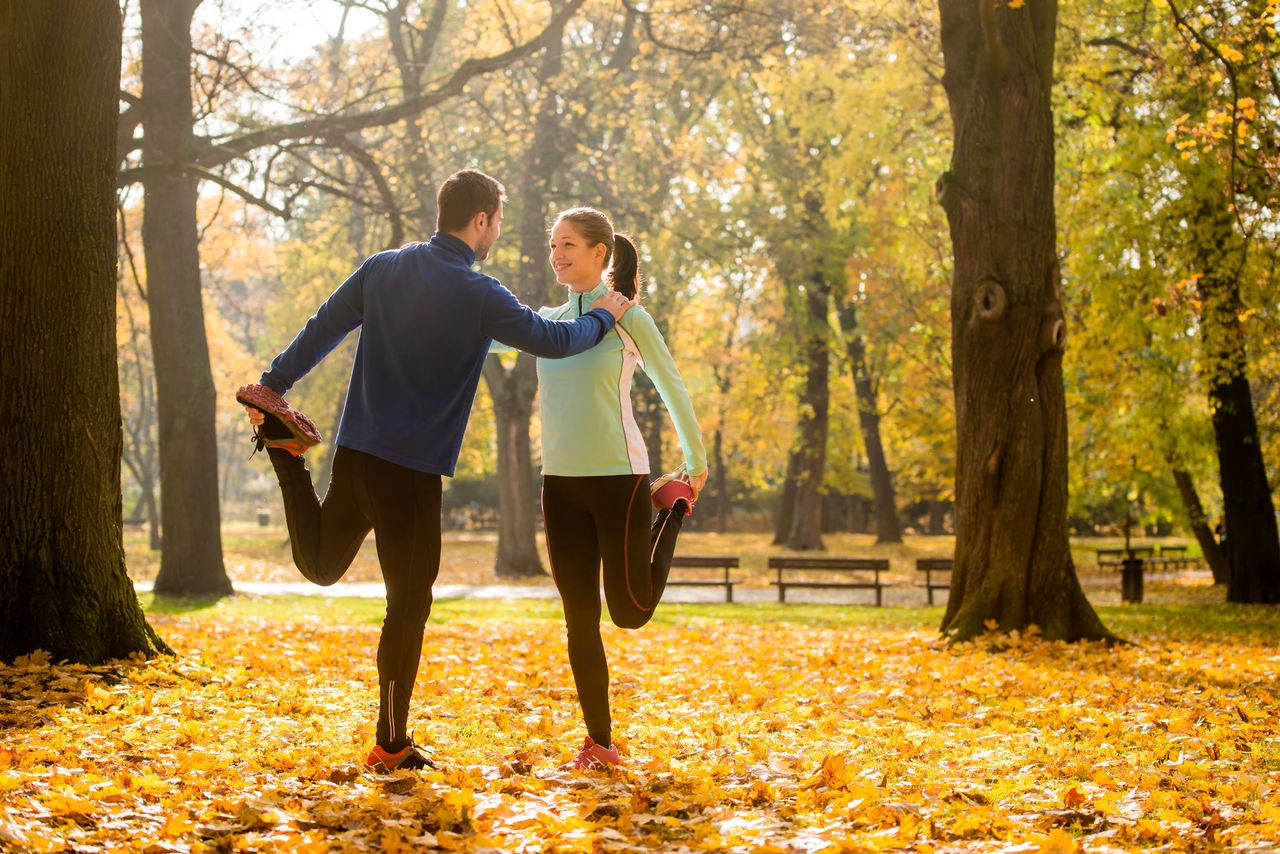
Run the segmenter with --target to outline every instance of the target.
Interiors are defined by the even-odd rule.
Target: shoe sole
[[[320,433],[312,421],[300,412],[291,408],[278,394],[268,387],[256,383],[242,386],[237,390],[236,400],[243,405],[250,406],[274,417],[282,423],[291,433],[290,438],[264,439],[265,446],[280,448],[299,456],[311,447],[319,444],[323,441]]]

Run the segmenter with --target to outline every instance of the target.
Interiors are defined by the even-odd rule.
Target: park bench
[[[740,559],[736,556],[710,555],[673,556],[671,564],[671,572],[688,570],[698,574],[695,578],[668,579],[667,586],[720,586],[724,588],[726,602],[733,603],[733,587],[741,580],[730,577],[731,570],[736,569],[740,566]],[[712,570],[720,570],[720,573],[713,573]]]
[[[920,558],[916,560],[917,570],[925,573],[924,587],[926,587],[928,604],[933,605],[933,594],[935,590],[950,590],[950,574],[953,569],[953,558]],[[944,580],[934,580],[934,573],[945,574]]]
[[[1201,564],[1199,556],[1187,555],[1187,545],[1163,545],[1156,555],[1146,558],[1144,562],[1154,570],[1164,570],[1186,568],[1199,568]]]
[[[1096,551],[1097,565],[1099,569],[1120,569],[1127,553],[1137,558],[1142,558],[1144,561],[1155,554],[1155,548],[1151,546],[1133,546],[1127,549],[1123,547],[1099,547]]]
[[[769,583],[778,587],[779,602],[785,602],[787,588],[875,589],[876,606],[882,606],[882,591],[885,586],[880,579],[880,573],[889,571],[889,560],[882,558],[769,557],[768,568],[777,572],[777,578]]]

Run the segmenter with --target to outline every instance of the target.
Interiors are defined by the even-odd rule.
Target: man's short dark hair
[[[491,217],[495,216],[499,207],[506,199],[505,189],[501,183],[487,174],[474,169],[464,169],[453,174],[441,185],[437,197],[437,231],[452,232],[463,230],[476,214],[483,212]]]

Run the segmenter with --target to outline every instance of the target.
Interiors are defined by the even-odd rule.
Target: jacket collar
[[[476,263],[476,255],[471,246],[461,239],[451,234],[437,231],[431,238],[429,244],[461,259],[468,268]]]
[[[579,314],[585,313],[591,304],[598,298],[606,293],[609,289],[608,283],[603,281],[592,290],[582,293],[569,291],[570,301],[575,307],[579,309]]]

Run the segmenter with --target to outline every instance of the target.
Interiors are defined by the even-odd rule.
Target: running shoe
[[[311,447],[321,443],[321,435],[311,420],[301,413],[291,408],[281,396],[269,387],[258,383],[241,386],[236,393],[236,400],[243,405],[255,408],[265,415],[264,423],[254,428],[255,453],[265,448],[280,448],[295,456],[301,456]]]
[[[602,770],[620,764],[620,756],[616,747],[611,746],[607,748],[597,744],[588,735],[574,760],[564,767],[568,770]]]
[[[672,472],[661,476],[650,484],[651,500],[655,508],[659,510],[674,508],[677,502],[685,502],[684,515],[691,514],[695,504],[692,488],[689,484],[685,466],[683,464]]]
[[[376,745],[372,748],[365,761],[365,767],[372,771],[387,772],[395,770],[416,770],[424,768],[436,769],[436,765],[422,754],[411,740],[405,747],[395,753],[390,753],[380,746]]]

